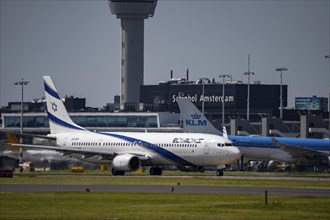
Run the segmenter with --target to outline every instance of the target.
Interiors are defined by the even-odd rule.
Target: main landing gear
[[[124,176],[125,172],[126,171],[116,171],[113,167],[111,170],[112,175],[117,176]]]
[[[223,176],[224,174],[223,170],[218,169],[216,172],[216,176]]]
[[[150,175],[162,175],[162,169],[159,167],[151,167],[150,170]]]

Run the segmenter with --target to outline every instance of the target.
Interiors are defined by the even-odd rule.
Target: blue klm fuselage
[[[283,144],[294,146],[303,147],[309,149],[326,153],[330,154],[330,140],[326,139],[316,139],[298,138],[294,138],[276,137],[277,141]],[[272,142],[272,137],[252,136],[237,136],[229,135],[228,138],[233,142],[235,146],[242,147],[248,147],[269,148],[279,148]]]

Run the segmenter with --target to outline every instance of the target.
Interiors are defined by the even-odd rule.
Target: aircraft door
[[[204,154],[209,154],[209,147],[207,142],[205,142],[204,147]]]
[[[65,137],[63,143],[63,147],[67,147],[68,143],[68,139],[69,138]]]

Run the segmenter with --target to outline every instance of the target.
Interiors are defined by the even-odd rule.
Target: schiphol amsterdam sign
[[[172,101],[175,102],[176,102],[176,98],[186,98],[190,100],[190,101],[194,103],[195,102],[213,103],[222,103],[223,101],[226,102],[233,102],[235,101],[234,96],[224,96],[226,97],[215,95],[211,95],[205,96],[207,95],[202,95],[198,96],[198,94],[190,95],[189,94],[185,96],[175,95],[172,96]]]

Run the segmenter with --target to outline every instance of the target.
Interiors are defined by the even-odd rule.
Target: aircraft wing
[[[76,154],[81,154],[85,156],[86,157],[96,156],[100,156],[107,159],[111,160],[120,154],[113,152],[109,152],[93,150],[88,150],[80,148],[74,148],[60,147],[43,145],[39,145],[19,144],[10,144],[8,145],[15,146],[19,146],[29,148],[41,149],[46,150],[52,150],[61,152],[65,155]],[[151,158],[147,155],[129,153],[138,157],[139,157],[140,160],[147,160]]]
[[[292,157],[297,158],[301,158],[303,157],[309,159],[324,158],[322,157],[328,158],[328,155],[319,151],[314,150],[298,146],[294,145],[290,145],[279,142],[276,138],[272,138],[273,143],[278,147],[284,151],[290,154]]]
[[[0,131],[0,133],[3,133],[7,135],[5,136],[9,135],[13,135],[21,137],[31,137],[35,138],[33,137],[49,140],[56,140],[56,138],[55,137],[51,137],[43,135],[39,135],[27,133],[22,133],[10,131],[11,132],[5,131]]]

